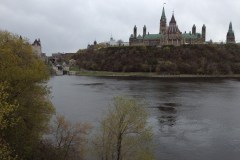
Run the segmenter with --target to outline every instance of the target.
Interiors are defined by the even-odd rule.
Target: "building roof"
[[[40,39],[35,39],[35,40],[32,45],[42,46],[41,45],[41,43]]]
[[[172,16],[171,20],[169,24],[176,24],[176,21],[173,13]]]
[[[182,36],[182,38],[187,39],[197,39],[201,37],[201,34],[199,33],[194,34],[196,35],[189,33],[183,33]]]
[[[169,21],[169,23],[168,32],[167,30],[168,34],[172,34],[181,33],[181,32],[178,27],[176,23],[176,21],[173,13],[172,16],[170,23]]]
[[[154,39],[159,39],[163,37],[163,35],[161,34],[149,34],[145,35],[144,39],[149,39],[147,40]]]
[[[139,34],[137,37],[137,39],[142,39],[143,37]]]

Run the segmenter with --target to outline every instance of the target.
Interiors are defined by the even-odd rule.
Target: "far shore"
[[[81,76],[90,76],[107,77],[139,77],[139,78],[143,77],[150,78],[240,78],[240,74],[222,75],[193,75],[187,74],[171,75],[163,74],[165,75],[158,74],[154,72],[151,73],[147,72],[116,72],[98,71],[79,71],[74,75]]]

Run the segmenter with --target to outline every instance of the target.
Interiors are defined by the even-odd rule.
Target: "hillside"
[[[240,74],[240,45],[232,44],[228,44],[226,45],[186,45],[177,47],[173,46],[155,47],[138,46],[124,47],[113,47],[98,49],[91,49],[78,51],[78,52],[74,57],[77,61],[78,66],[82,69],[88,70],[101,71],[124,72],[156,72],[163,75],[185,74],[204,75],[217,75]]]

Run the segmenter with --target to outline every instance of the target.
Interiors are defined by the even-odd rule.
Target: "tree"
[[[37,152],[35,153],[34,160],[47,160],[51,159],[62,160],[80,160],[84,159],[87,151],[88,135],[91,128],[90,124],[84,123],[78,123],[74,124],[65,119],[65,117],[61,115],[56,115],[58,116],[54,117],[53,123],[51,127],[50,128],[50,133],[44,136],[46,137],[39,142]]]
[[[4,141],[0,140],[0,159],[3,160],[17,160],[18,158],[18,157],[13,155],[13,151],[11,149]]]
[[[142,159],[146,160],[153,159],[153,155],[151,149],[152,132],[150,127],[148,127],[147,122],[148,115],[146,109],[142,103],[140,103],[133,99],[125,97],[116,97],[113,104],[109,108],[106,116],[101,122],[100,133],[96,137],[94,141],[94,149],[98,158],[102,160],[131,160]]]
[[[58,158],[56,159],[63,160],[75,160],[75,159],[79,160],[84,158],[86,153],[87,137],[89,133],[89,131],[91,127],[89,124],[85,123],[79,123],[73,124],[65,119],[65,117],[61,115],[57,115],[55,121],[54,119],[54,124],[51,128],[51,135],[53,136],[52,141],[52,143],[58,154]]]
[[[14,156],[12,150],[6,142],[4,138],[5,132],[8,129],[18,124],[18,120],[16,117],[17,110],[18,108],[17,104],[9,104],[7,101],[8,95],[6,92],[7,87],[7,83],[0,83],[0,159],[3,160],[16,160],[18,156]]]
[[[30,44],[26,39],[22,39],[18,36],[5,31],[0,31],[0,83],[7,83],[8,87],[3,91],[9,96],[5,101],[8,106],[9,111],[14,114],[15,117],[18,121],[17,125],[13,125],[4,129],[4,133],[1,138],[7,143],[14,153],[12,154],[18,155],[22,159],[32,159],[36,147],[43,135],[47,130],[49,121],[54,111],[54,109],[48,97],[49,91],[45,83],[49,77],[49,72],[43,61],[32,52],[32,48]],[[3,116],[3,121],[8,120],[7,116]],[[15,105],[17,105],[17,112],[15,112]]]

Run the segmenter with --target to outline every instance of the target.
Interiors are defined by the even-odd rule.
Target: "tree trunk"
[[[117,160],[121,160],[121,154],[122,140],[122,134],[120,133],[118,137],[117,148]]]

